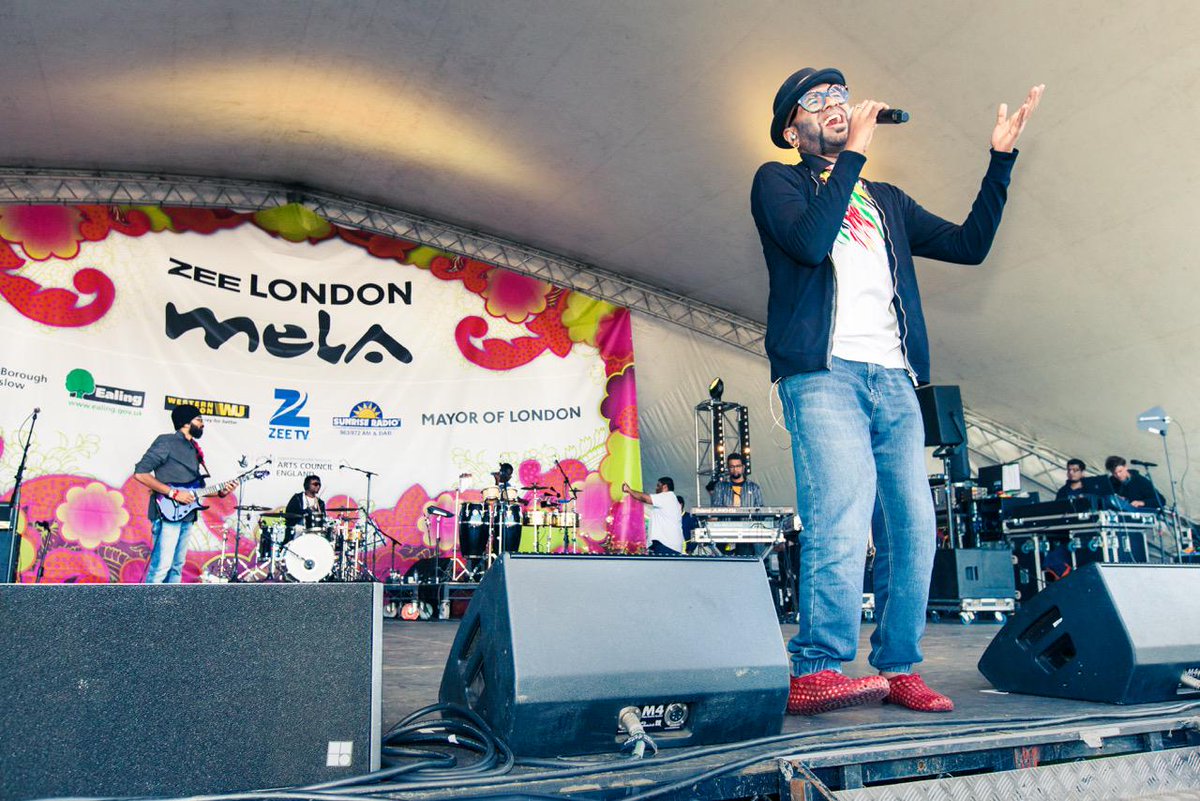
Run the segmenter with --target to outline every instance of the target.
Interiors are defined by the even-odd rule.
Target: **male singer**
[[[912,667],[923,659],[920,650],[935,543],[934,511],[926,477],[923,428],[914,386],[929,381],[929,352],[913,256],[978,265],[988,252],[999,223],[1020,134],[1039,101],[1044,87],[1033,86],[1022,106],[1010,117],[1004,104],[998,108],[987,170],[970,214],[960,226],[930,214],[897,187],[860,178],[883,102],[867,99],[851,107],[845,79],[839,70],[804,68],[787,78],[775,96],[770,134],[775,146],[800,151],[798,164],[766,163],[755,174],[750,202],[769,273],[767,351],[792,440],[798,511],[803,521],[798,598],[799,630],[788,645],[793,667],[788,713],[811,714],[882,700],[923,711],[950,711],[951,699],[927,687]],[[874,531],[876,620],[869,661],[880,675],[849,679],[840,666],[855,658],[859,632],[862,580],[868,531]]]

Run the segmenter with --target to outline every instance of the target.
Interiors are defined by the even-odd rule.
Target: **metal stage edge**
[[[599,799],[651,797],[671,801],[718,801],[764,797],[808,801],[812,799],[1005,799],[1113,799],[1176,791],[1200,791],[1200,703],[1151,705],[1143,708],[1115,707],[1111,714],[1023,721],[958,721],[946,726],[857,726],[781,735],[755,747],[736,744],[664,753],[646,762],[562,760],[564,769],[592,765],[595,770],[559,778],[548,772],[522,769],[481,786],[402,793],[405,799],[489,796],[519,797],[523,794]]]

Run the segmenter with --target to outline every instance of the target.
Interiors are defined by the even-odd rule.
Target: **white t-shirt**
[[[889,266],[879,210],[860,180],[856,185],[831,253],[836,275],[836,304],[833,334],[832,355],[846,360],[876,364],[891,368],[905,368],[896,312],[893,305],[894,283]]]
[[[674,492],[669,491],[650,495],[651,505],[649,509],[650,524],[649,539],[656,540],[665,546],[681,553],[684,551],[684,541],[682,529],[682,514],[678,500]]]

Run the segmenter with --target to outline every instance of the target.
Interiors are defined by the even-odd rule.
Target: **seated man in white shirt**
[[[658,555],[678,555],[684,552],[684,541],[682,529],[682,517],[679,502],[674,490],[673,478],[661,476],[658,480],[654,495],[634,490],[625,482],[622,487],[623,491],[640,502],[649,506],[650,527],[647,537],[649,544],[647,552]]]

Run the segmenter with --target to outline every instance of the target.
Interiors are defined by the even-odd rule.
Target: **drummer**
[[[507,496],[511,478],[513,475],[513,468],[511,464],[506,462],[500,463],[498,471],[492,473],[496,487],[500,489],[502,496]]]
[[[315,475],[309,475],[304,478],[303,491],[297,493],[288,501],[285,512],[285,519],[289,527],[301,527],[305,529],[319,528],[324,524],[326,505],[319,495],[322,486],[320,477]]]

